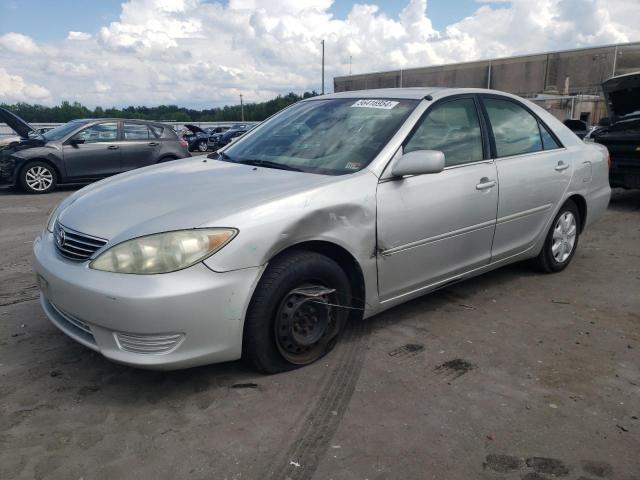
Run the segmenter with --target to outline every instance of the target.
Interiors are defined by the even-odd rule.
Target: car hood
[[[602,84],[608,111],[611,122],[614,123],[624,118],[626,120],[631,118],[640,117],[640,72],[611,78]]]
[[[184,127],[190,131],[194,133],[201,133],[206,134],[206,132],[198,126],[190,124],[185,124]]]
[[[261,207],[271,201],[334,181],[336,177],[242,165],[210,159],[178,160],[125,173],[88,186],[72,195],[69,200],[61,204],[58,221],[67,227],[86,234],[106,239],[116,243],[128,239],[159,232],[209,226],[216,227],[233,227],[237,225],[219,224],[227,218],[247,210]]]
[[[22,119],[10,111],[0,107],[0,121],[5,123],[18,134],[21,138],[28,138],[30,132],[34,132],[36,130]]]

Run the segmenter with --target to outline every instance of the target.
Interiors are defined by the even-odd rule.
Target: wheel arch
[[[585,198],[581,195],[577,194],[573,194],[566,200],[572,200],[577,206],[580,217],[580,232],[581,234],[586,224],[587,216],[587,204]]]
[[[356,258],[345,248],[335,243],[324,240],[310,240],[291,245],[276,253],[269,261],[270,262],[281,255],[294,250],[303,250],[312,251],[324,255],[333,260],[340,266],[347,276],[352,289],[352,304],[355,309],[351,311],[349,318],[351,320],[362,318],[364,311],[366,299],[366,289],[364,275],[360,265]]]
[[[179,158],[177,155],[173,154],[166,154],[162,156],[156,161],[156,163],[160,163],[168,161],[178,160]]]
[[[18,169],[16,178],[19,182],[19,177],[28,166],[33,163],[39,162],[44,163],[50,166],[56,172],[58,184],[59,182],[60,184],[63,177],[59,167],[53,162],[49,159],[41,157],[34,157],[36,158],[25,159]]]

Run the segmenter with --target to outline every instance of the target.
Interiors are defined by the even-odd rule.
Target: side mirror
[[[393,177],[401,177],[411,175],[417,175],[437,173],[441,172],[444,168],[445,164],[445,156],[443,152],[434,150],[416,150],[403,155],[396,161],[392,168],[391,172]]]
[[[69,144],[73,146],[76,146],[80,144],[84,144],[85,142],[85,140],[80,138],[74,137],[69,140]]]

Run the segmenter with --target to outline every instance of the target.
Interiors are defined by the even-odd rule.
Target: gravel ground
[[[608,214],[583,236],[571,267],[559,275],[539,275],[521,264],[505,268],[400,306],[367,321],[351,326],[334,352],[315,365],[282,375],[259,376],[238,362],[175,372],[149,372],[116,365],[70,340],[47,321],[36,300],[38,294],[29,262],[31,242],[55,204],[74,190],[67,188],[45,196],[28,196],[8,189],[0,192],[0,478],[121,479],[135,478],[250,479],[526,479],[640,479],[640,192],[615,191]]]

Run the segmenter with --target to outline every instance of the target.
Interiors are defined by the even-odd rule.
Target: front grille
[[[115,337],[118,345],[121,350],[141,354],[164,354],[169,353],[177,348],[184,338],[184,334],[179,333],[175,334],[165,334],[147,335],[116,332]]]
[[[95,252],[106,244],[107,240],[91,236],[75,231],[64,226],[57,221],[54,228],[54,238],[58,251],[65,257],[72,260],[81,261],[90,258]]]

